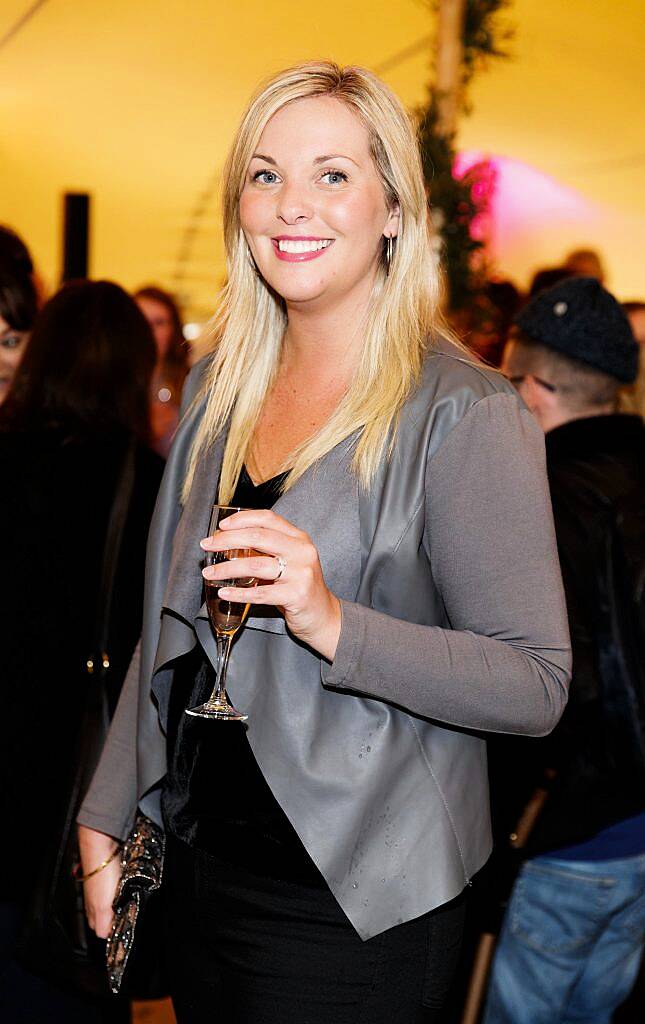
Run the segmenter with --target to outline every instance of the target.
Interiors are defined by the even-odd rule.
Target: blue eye
[[[256,172],[253,176],[253,180],[263,184],[271,185],[276,183],[278,180],[277,174],[273,171],[264,169]]]
[[[335,185],[340,184],[348,180],[347,174],[339,170],[329,170],[322,173],[321,180],[328,178],[327,184]]]
[[[17,335],[8,335],[0,341],[1,346],[8,349],[14,349],[19,347],[21,343],[22,338]]]

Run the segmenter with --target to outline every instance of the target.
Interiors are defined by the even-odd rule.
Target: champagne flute
[[[234,577],[224,580],[206,582],[205,588],[206,602],[210,622],[215,635],[218,652],[218,667],[217,680],[212,693],[206,702],[198,706],[184,710],[191,716],[224,721],[244,721],[249,717],[237,711],[229,699],[225,689],[229,657],[233,638],[242,626],[248,613],[250,604],[226,601],[218,596],[218,589],[225,587],[250,587],[256,585],[255,577]],[[256,553],[253,548],[232,548],[217,552],[206,552],[205,564],[209,565],[250,557]],[[243,509],[227,506],[213,505],[209,527],[209,537],[214,534],[222,520]]]

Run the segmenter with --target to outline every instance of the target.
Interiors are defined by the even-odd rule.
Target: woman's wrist
[[[114,837],[79,824],[78,831],[79,850],[84,871],[87,872],[93,869],[99,863],[114,854],[119,849],[120,843]]]
[[[342,609],[340,600],[334,595],[330,593],[329,612],[323,625],[311,644],[318,653],[328,662],[333,662],[339,642],[342,625]]]
[[[115,849],[95,867],[88,870],[80,863],[74,872],[75,879],[79,882],[85,882],[105,869],[116,857],[120,849],[120,844],[116,844]]]

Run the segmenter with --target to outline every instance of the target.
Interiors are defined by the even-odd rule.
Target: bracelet
[[[80,864],[76,865],[73,872],[73,876],[77,882],[84,882],[100,872],[112,862],[120,851],[121,847],[118,844],[111,855],[95,868],[84,875],[79,875],[78,872],[81,866]]]

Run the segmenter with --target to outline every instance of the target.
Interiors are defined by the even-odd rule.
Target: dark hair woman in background
[[[24,353],[36,317],[38,305],[37,294],[33,276],[33,264],[27,247],[17,234],[7,227],[0,226],[0,404],[4,401],[17,367]]]
[[[11,958],[26,907],[41,872],[43,853],[68,801],[78,739],[89,684],[86,663],[93,646],[106,529],[126,452],[134,447],[134,480],[117,567],[109,635],[111,668],[107,677],[109,703],[113,709],[141,627],[144,554],[147,531],[162,471],[162,460],[149,449],[149,392],[156,354],[150,328],[135,302],[117,284],[81,281],[68,284],[44,306],[0,414],[0,477],[3,489],[0,513],[3,570],[0,582],[3,616],[0,674],[2,681],[0,817],[6,838],[1,851],[0,893],[3,946],[0,968],[0,1001],[2,1022],[81,1021],[85,1024],[114,1019],[112,1007],[104,1013],[101,1000],[63,994],[27,973]]]
[[[167,456],[171,441],[179,420],[179,410],[182,388],[188,369],[189,347],[183,336],[181,317],[176,301],[171,294],[156,286],[151,285],[139,289],[134,296],[136,302],[150,324],[157,349],[157,361],[153,377],[151,395],[151,409],[153,446],[162,456]]]

